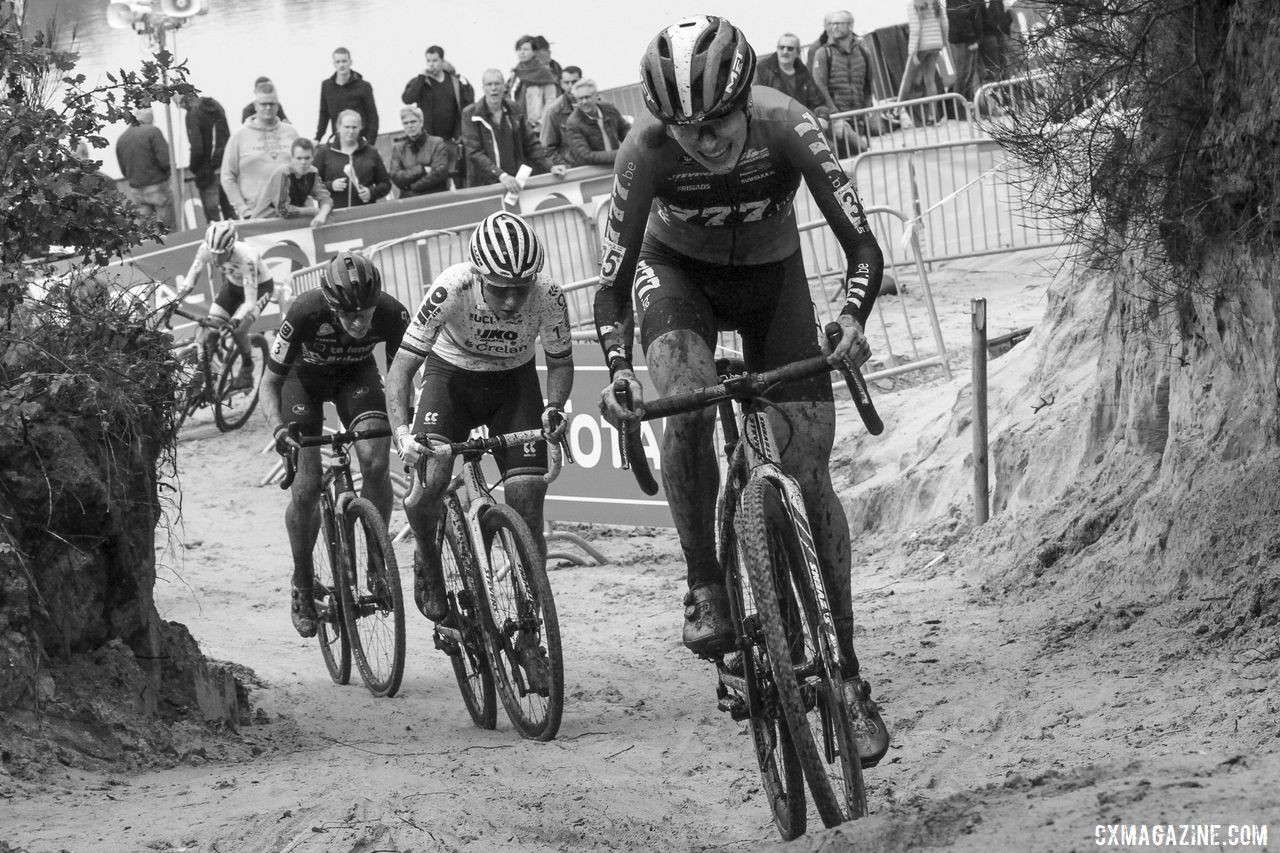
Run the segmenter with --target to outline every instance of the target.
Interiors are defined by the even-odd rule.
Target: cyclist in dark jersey
[[[303,436],[321,435],[324,403],[333,402],[346,429],[387,429],[386,401],[381,377],[372,352],[377,344],[385,343],[387,364],[394,358],[409,323],[408,309],[381,288],[381,275],[371,261],[358,254],[341,252],[328,264],[318,289],[303,293],[292,302],[273,345],[261,389],[267,421],[275,434],[277,451],[287,453],[294,442],[288,434],[288,422],[298,422]],[[296,631],[304,637],[314,636],[318,627],[313,595],[313,551],[320,524],[318,509],[321,478],[320,448],[302,448],[285,518],[294,562],[290,611]],[[361,491],[388,521],[394,500],[389,477],[390,437],[360,441],[355,446],[363,481]]]
[[[748,369],[764,370],[822,352],[802,259],[793,200],[802,178],[846,256],[846,302],[838,317],[844,336],[830,356],[833,362],[846,356],[861,365],[871,354],[863,329],[880,284],[884,260],[854,186],[823,137],[814,116],[793,99],[773,89],[751,86],[756,56],[740,30],[723,18],[698,16],[667,27],[654,38],[641,62],[642,90],[651,116],[642,117],[622,145],[616,162],[611,214],[602,240],[601,285],[595,300],[595,322],[612,380],[625,379],[639,412],[643,410],[642,389],[631,367],[633,295],[646,365],[661,396],[715,384],[713,351],[716,333],[731,329],[740,332]],[[872,767],[887,750],[888,736],[853,653],[849,530],[828,468],[834,435],[834,404],[829,374],[783,387],[770,396],[788,416],[773,423],[782,439],[784,467],[801,485],[837,621],[848,695],[861,723],[863,765]],[[699,654],[726,651],[732,637],[727,598],[716,557],[713,518],[719,472],[712,448],[713,412],[709,409],[667,419],[661,463],[665,489],[688,565],[684,644]],[[619,405],[612,383],[602,391],[601,411],[613,424],[638,416]]]

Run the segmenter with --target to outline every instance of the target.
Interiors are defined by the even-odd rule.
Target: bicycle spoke
[[[480,600],[476,591],[480,585],[479,569],[469,551],[459,539],[453,525],[460,522],[462,512],[455,495],[446,499],[447,512],[440,538],[445,582],[450,609],[447,629],[438,627],[434,633],[437,647],[448,653],[465,706],[474,723],[481,728],[492,729],[496,726],[496,696],[493,675],[484,647]]]
[[[349,582],[343,585],[344,616],[355,660],[368,689],[376,696],[394,696],[402,681],[405,653],[405,615],[398,569],[381,517],[371,503],[362,498],[355,498],[347,506],[345,554]]]
[[[351,668],[351,648],[343,624],[343,616],[330,553],[334,534],[332,509],[327,505],[327,498],[322,498],[326,505],[321,510],[321,526],[313,554],[315,599],[319,625],[317,636],[323,659],[334,683],[346,685],[349,681]]]
[[[522,736],[543,741],[553,739],[558,730],[563,709],[563,666],[558,623],[552,592],[545,570],[536,557],[537,549],[523,519],[510,507],[499,505],[489,508],[482,520],[486,545],[486,569],[489,573],[489,651],[498,693],[513,725]]]

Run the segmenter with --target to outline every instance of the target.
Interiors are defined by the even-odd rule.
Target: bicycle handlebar
[[[551,483],[558,477],[565,458],[572,464],[573,458],[566,437],[562,436],[558,441],[548,441],[546,433],[539,428],[486,437],[475,437],[462,442],[443,442],[431,440],[427,433],[416,433],[413,438],[425,449],[415,466],[405,466],[410,478],[410,488],[404,500],[404,506],[411,508],[417,505],[423,493],[423,468],[432,458],[447,459],[471,453],[476,454],[534,441],[547,441],[548,453],[548,471],[543,477],[544,482]]]
[[[836,369],[842,374],[860,416],[869,433],[876,436],[883,432],[884,426],[860,371],[847,357],[837,365],[832,365],[825,355],[818,355],[766,371],[728,376],[717,384],[657,399],[645,404],[640,422],[699,410],[714,403],[729,399],[746,400],[760,396],[774,385],[805,379]],[[657,493],[657,485],[649,469],[640,439],[639,421],[632,421],[623,431],[621,444],[623,467],[630,467],[641,490],[649,496]],[[843,336],[839,323],[831,322],[823,329],[833,349]],[[628,408],[631,404],[629,389],[625,380],[619,380],[614,386],[619,402]]]
[[[296,422],[291,422],[286,429],[292,441],[289,453],[285,457],[285,474],[279,486],[283,490],[289,489],[296,476],[299,450],[303,448],[330,445],[337,447],[349,445],[362,440],[391,437],[392,432],[388,427],[357,431],[347,431],[317,436],[301,436],[301,426]]]

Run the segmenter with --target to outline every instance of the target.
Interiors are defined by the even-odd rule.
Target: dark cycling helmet
[[[641,61],[641,83],[646,106],[654,116],[669,124],[690,124],[724,116],[747,103],[756,65],[755,54],[742,32],[725,18],[714,16],[697,16],[684,19],[662,30],[650,43]]]
[[[205,244],[212,252],[219,253],[229,251],[237,240],[237,231],[234,221],[228,220],[219,220],[209,224],[205,237]]]
[[[501,211],[490,215],[480,222],[472,235],[469,246],[471,260],[482,274],[500,284],[520,285],[530,283],[544,265],[544,252],[541,242],[525,220],[513,213]]]
[[[329,262],[320,281],[320,288],[327,303],[334,311],[349,312],[359,311],[374,306],[382,289],[381,275],[375,265],[367,258],[360,254],[343,250]]]

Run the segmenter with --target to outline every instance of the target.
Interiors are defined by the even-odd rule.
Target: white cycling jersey
[[[532,359],[534,341],[541,335],[543,349],[551,358],[569,355],[571,343],[567,303],[560,285],[544,272],[535,278],[530,295],[517,316],[510,320],[502,320],[485,304],[482,288],[484,279],[468,261],[451,266],[443,271],[428,290],[403,338],[401,347],[424,358],[430,353],[462,369],[476,371],[498,371],[517,367]]]
[[[228,260],[214,264],[229,284],[242,288],[252,287],[255,291],[259,285],[272,281],[272,275],[259,251],[245,242],[235,241]],[[189,283],[195,281],[195,277],[214,257],[214,253],[202,241],[185,279]]]

